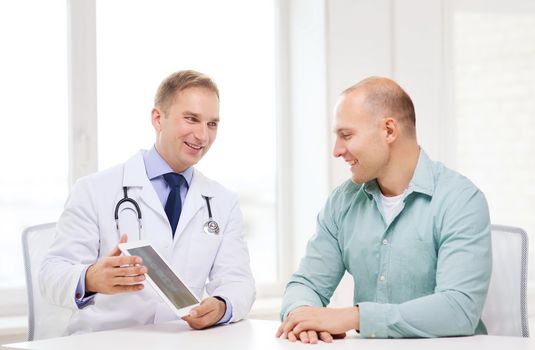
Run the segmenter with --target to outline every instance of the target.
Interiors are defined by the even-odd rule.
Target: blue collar
[[[151,149],[144,153],[143,157],[145,165],[146,173],[150,181],[165,174],[170,172],[174,172],[168,163],[163,159],[154,146]],[[180,173],[185,179],[189,188],[192,182],[193,174],[193,167],[190,167]]]

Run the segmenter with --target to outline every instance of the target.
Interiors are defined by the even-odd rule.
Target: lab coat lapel
[[[123,179],[123,186],[127,186],[129,189],[129,196],[135,200],[142,201],[151,209],[159,215],[167,222],[167,217],[163,207],[150,181],[147,176],[143,158],[143,153],[141,151],[125,163]]]
[[[183,204],[182,210],[175,234],[174,236],[175,242],[186,228],[192,219],[202,207],[205,202],[204,196],[213,197],[214,195],[211,185],[201,172],[195,169],[194,169],[192,181]]]

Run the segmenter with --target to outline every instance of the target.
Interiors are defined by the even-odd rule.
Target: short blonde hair
[[[205,88],[215,93],[219,100],[219,91],[217,86],[213,80],[205,74],[192,70],[184,70],[173,73],[161,82],[156,93],[154,103],[155,107],[162,109],[165,112],[176,96],[176,93],[193,87],[198,87]]]

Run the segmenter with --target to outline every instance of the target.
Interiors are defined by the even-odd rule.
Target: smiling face
[[[175,172],[181,172],[194,165],[205,155],[216,138],[219,119],[219,99],[216,93],[204,87],[190,87],[176,93],[174,98],[166,108],[155,107],[152,111],[152,123],[157,133],[155,146],[158,152]]]
[[[333,152],[334,157],[341,157],[347,162],[350,167],[353,182],[361,184],[380,177],[387,167],[390,157],[390,153],[387,139],[388,133],[383,122],[382,118],[376,116],[367,105],[365,99],[365,93],[362,91],[354,91],[342,95],[339,100],[335,109],[334,130],[336,136],[336,140]]]

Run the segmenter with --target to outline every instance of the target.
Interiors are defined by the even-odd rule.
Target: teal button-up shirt
[[[412,179],[391,223],[387,226],[382,210],[379,186],[375,180],[360,185],[348,180],[332,193],[317,219],[317,231],[308,243],[306,253],[297,272],[291,277],[284,295],[281,318],[297,307],[303,305],[326,306],[346,270],[354,277],[354,303],[360,306],[360,334],[364,337],[429,337],[483,334],[487,332],[480,319],[491,275],[491,244],[489,211],[484,195],[472,182],[438,162],[434,162],[420,149],[420,156]]]

